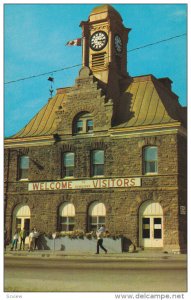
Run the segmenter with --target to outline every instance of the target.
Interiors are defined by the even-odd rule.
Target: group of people
[[[19,250],[25,250],[25,240],[27,236],[27,232],[26,232],[25,228],[24,228],[20,230],[20,232],[17,230],[15,231],[12,242],[11,250],[17,250],[18,242],[20,239],[20,246]],[[30,233],[29,236],[29,240],[28,251],[33,251],[38,248],[38,244],[40,233],[36,228],[33,228]],[[105,225],[101,225],[101,227],[96,231],[97,241],[97,252],[94,254],[99,254],[100,247],[107,255],[108,250],[103,246],[103,239],[104,233],[108,233],[107,232],[105,228]]]
[[[12,241],[11,250],[17,250],[18,243],[20,240],[20,246],[19,250],[25,250],[25,242],[27,235],[26,229],[24,228],[20,230],[20,233],[17,229],[15,232]],[[30,233],[29,236],[29,242],[28,251],[34,251],[38,246],[38,241],[40,233],[38,232],[36,228],[33,228]]]
[[[40,233],[35,229],[37,228],[33,228],[29,235],[29,246],[28,251],[34,251],[38,246],[38,242]]]

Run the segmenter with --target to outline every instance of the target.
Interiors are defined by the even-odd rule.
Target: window
[[[106,209],[104,203],[96,201],[91,204],[89,208],[89,213],[88,217],[89,221],[88,228],[89,231],[96,230],[102,225],[105,225],[106,211]]]
[[[143,163],[144,170],[144,174],[151,173],[157,173],[158,171],[158,151],[157,147],[153,146],[149,146],[149,147],[144,148],[143,155],[144,162]]]
[[[83,131],[83,121],[82,120],[78,120],[76,123],[76,133],[84,132]]]
[[[93,150],[92,153],[91,161],[92,169],[92,176],[100,176],[104,175],[104,151],[102,150]]]
[[[142,237],[145,238],[150,238],[150,218],[145,218],[145,216],[142,220]]]
[[[66,152],[65,154],[64,152],[63,159],[63,177],[73,177],[74,175],[74,153],[72,152]]]
[[[93,130],[93,120],[87,120],[87,132],[92,132]]]
[[[75,209],[74,204],[66,202],[68,203],[64,203],[60,206],[59,213],[59,230],[62,231],[73,231],[75,224]]]
[[[74,121],[74,130],[73,128],[74,134],[80,134],[89,133],[93,132],[93,119],[91,114],[89,113],[85,113],[78,115],[78,116]]]
[[[19,160],[19,179],[28,179],[29,163],[29,157],[27,156],[21,156]]]
[[[157,239],[161,239],[162,237],[162,218],[154,218],[154,238]]]

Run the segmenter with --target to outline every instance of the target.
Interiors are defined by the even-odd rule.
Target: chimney
[[[171,86],[173,82],[167,77],[163,78],[159,78],[158,81],[162,83],[166,88],[169,88],[167,89],[171,91]]]

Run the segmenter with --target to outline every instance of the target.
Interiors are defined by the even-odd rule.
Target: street
[[[84,259],[79,259],[75,258],[67,259],[64,257],[46,258],[48,257],[5,257],[4,264],[4,291],[9,292],[69,292],[141,292],[145,291],[150,292],[185,292],[187,289],[187,278],[186,261],[180,260],[150,260],[146,259],[126,260],[116,260],[112,258],[100,256],[95,256]]]

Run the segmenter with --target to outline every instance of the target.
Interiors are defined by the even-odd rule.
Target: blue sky
[[[66,42],[76,38],[81,37],[81,29],[79,25],[82,20],[86,21],[92,9],[98,5],[80,4],[4,4],[4,82],[7,82],[47,72],[47,75],[4,85],[4,133],[6,137],[14,134],[26,125],[30,120],[48,101],[50,84],[47,78],[51,75],[51,71],[81,64],[82,60],[82,51],[81,47],[71,47],[65,46]],[[187,4],[112,4],[117,11],[121,14],[125,26],[132,29],[129,35],[128,50],[175,36],[183,34],[187,32]],[[128,71],[131,76],[138,76],[148,74],[153,74],[156,78],[165,77],[169,77],[173,82],[173,91],[179,96],[179,100],[182,106],[187,105],[187,36],[169,40],[169,41],[128,53]],[[80,69],[80,66],[54,73],[54,89],[73,85]]]

